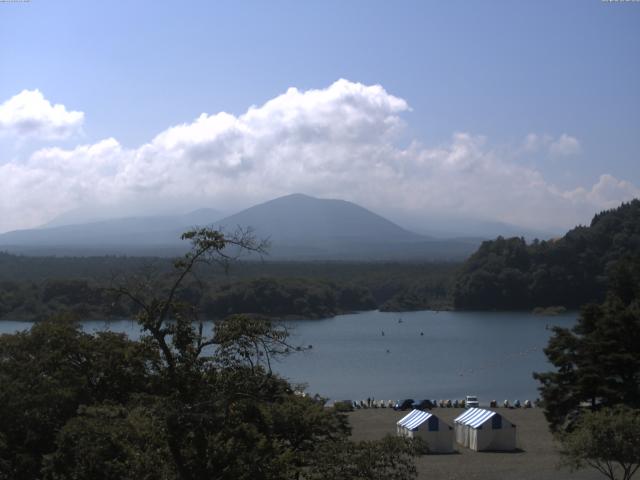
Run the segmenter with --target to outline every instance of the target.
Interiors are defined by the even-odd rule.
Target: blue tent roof
[[[497,412],[492,411],[478,408],[471,408],[453,420],[455,421],[453,422],[469,426],[473,428],[477,428],[479,427],[495,415],[498,415]]]
[[[419,410],[414,409],[407,415],[398,421],[397,424],[406,428],[410,430],[413,430],[417,428],[429,419],[433,414]]]

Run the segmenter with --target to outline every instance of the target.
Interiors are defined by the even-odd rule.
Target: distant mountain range
[[[418,233],[423,233],[436,238],[456,238],[461,237],[470,238],[493,239],[499,236],[506,237],[524,237],[527,241],[531,241],[535,239],[545,240],[561,236],[565,232],[562,229],[548,230],[528,228],[502,222],[466,217],[451,217],[429,216],[424,218],[421,224],[416,224],[412,229]],[[413,225],[415,222],[408,221],[407,225]]]
[[[175,255],[184,252],[188,246],[179,239],[181,233],[195,226],[211,225],[230,232],[239,226],[253,228],[257,237],[270,239],[269,259],[317,260],[408,260],[413,259],[438,260],[457,260],[465,258],[478,248],[482,237],[443,239],[414,233],[356,204],[342,200],[320,199],[300,194],[293,194],[259,204],[222,219],[216,210],[202,209],[183,215],[121,218],[61,226],[58,222],[35,229],[13,231],[0,235],[0,249],[14,253],[38,255],[76,255],[80,256],[112,254],[127,255]]]
[[[221,216],[218,211],[211,209],[201,209],[182,215],[178,215],[118,218],[85,223],[55,226],[45,226],[35,229],[16,230],[0,235],[0,249],[18,253],[45,255],[89,255],[112,254],[144,254],[148,250],[152,254],[172,253],[181,246],[179,240],[181,233],[196,225],[210,225]]]

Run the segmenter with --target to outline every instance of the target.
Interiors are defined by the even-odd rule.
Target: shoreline
[[[387,310],[379,308],[368,310],[352,310],[338,311],[329,316],[316,315],[310,316],[302,316],[295,314],[290,314],[278,316],[272,316],[262,313],[241,313],[237,315],[254,315],[263,317],[275,322],[319,321],[333,319],[340,316],[371,313],[402,314],[412,314],[420,312],[433,312],[438,313],[442,312],[451,313],[489,313],[506,314],[510,313],[521,314],[529,314],[536,317],[553,319],[555,317],[570,314],[579,314],[579,309],[565,309],[561,311],[545,312],[547,311],[534,311],[537,309],[525,309],[517,310],[509,309],[505,310],[485,309],[468,310],[452,308],[432,308],[401,310]],[[99,315],[91,315],[80,321],[103,321],[107,323],[128,320],[133,320],[129,317],[114,316],[105,318]],[[0,317],[0,322],[12,322],[37,323],[42,319],[17,315],[9,319],[5,316]],[[203,320],[206,322],[214,322],[222,320],[227,317],[211,317]]]

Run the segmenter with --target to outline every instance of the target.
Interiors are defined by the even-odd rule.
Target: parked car
[[[435,407],[436,406],[432,400],[428,399],[423,399],[413,405],[413,408],[423,410],[429,410]]]
[[[400,410],[402,411],[407,410],[413,408],[415,401],[412,399],[403,399],[405,400],[400,400],[393,406],[394,410]]]
[[[466,408],[478,408],[479,406],[479,402],[477,396],[468,396],[470,395],[466,396],[465,405]]]

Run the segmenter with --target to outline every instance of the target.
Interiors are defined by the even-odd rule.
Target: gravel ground
[[[588,469],[572,473],[565,468],[558,469],[560,457],[555,443],[549,431],[541,409],[505,409],[500,408],[496,409],[517,427],[517,451],[512,453],[494,452],[475,452],[458,445],[457,452],[452,454],[428,455],[417,458],[418,479],[441,480],[453,480],[457,479],[472,480],[556,480],[573,479],[596,480],[605,478],[597,471]],[[395,434],[396,422],[409,412],[396,412],[391,409],[368,409],[355,411],[349,414],[353,440],[370,440],[382,438],[386,434]],[[453,419],[461,413],[463,409],[446,408],[432,410],[441,419],[453,426]]]

